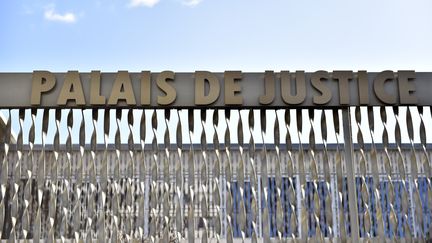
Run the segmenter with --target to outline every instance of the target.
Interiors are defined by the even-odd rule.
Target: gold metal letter
[[[195,104],[198,105],[208,105],[213,103],[218,99],[220,91],[220,86],[218,78],[213,74],[207,71],[196,71],[195,74]],[[206,81],[209,85],[209,88],[208,95],[206,95],[205,85]]]
[[[174,102],[176,98],[176,91],[173,86],[169,85],[167,81],[173,81],[175,76],[175,74],[171,71],[164,71],[159,74],[157,78],[157,85],[161,91],[162,91],[167,95],[163,96],[158,96],[157,99],[157,103],[161,105],[168,105]]]
[[[259,99],[259,103],[265,105],[271,104],[274,100],[275,96],[275,81],[274,72],[272,71],[265,71],[265,76],[264,78],[265,84],[264,86],[265,94],[260,96]]]
[[[327,71],[317,71],[312,74],[311,79],[311,83],[314,88],[321,94],[319,95],[315,95],[313,98],[313,103],[316,104],[321,105],[326,104],[331,101],[332,95],[331,90],[323,83],[329,79],[329,75]]]
[[[240,95],[236,95],[236,93],[240,93],[241,91],[241,86],[239,82],[234,81],[241,80],[242,76],[242,75],[241,71],[225,71],[224,75],[225,93],[225,104],[228,105],[242,105],[243,101],[243,97]]]
[[[142,72],[141,81],[141,105],[150,105],[151,95],[151,73],[148,71],[144,71]]]
[[[105,105],[105,101],[106,101],[104,96],[100,95],[101,83],[101,76],[100,71],[93,71],[91,72],[90,85],[90,104],[93,105]]]
[[[118,104],[119,100],[125,100],[127,104],[128,105],[132,105],[136,104],[136,102],[130,77],[128,71],[118,71],[117,76],[114,82],[111,93],[108,102],[109,105],[114,105]]]
[[[359,104],[362,105],[368,105],[369,103],[369,85],[367,73],[366,71],[358,71],[357,75],[358,79],[358,84],[359,100]]]
[[[397,100],[395,99],[397,99],[396,95],[392,95],[385,92],[384,86],[385,82],[394,80],[394,76],[393,71],[384,71],[380,73],[376,76],[376,77],[373,85],[375,94],[377,98],[381,101],[386,104],[395,104]]]
[[[403,104],[417,104],[418,101],[416,96],[412,94],[415,93],[415,87],[414,82],[409,82],[415,80],[415,71],[398,71],[398,79],[399,89],[400,103]]]
[[[281,71],[281,93],[283,101],[287,104],[291,104],[296,105],[303,103],[306,97],[305,75],[304,71],[296,71],[295,78],[295,92],[294,96],[292,93],[291,86],[291,76],[289,71]]]
[[[339,82],[339,104],[342,105],[348,105],[350,101],[350,99],[349,92],[350,94],[349,86],[349,82],[353,77],[353,72],[351,71],[333,71],[332,77]]]
[[[41,97],[42,93],[45,93],[51,90],[55,87],[56,83],[56,79],[54,75],[51,72],[47,71],[34,71],[32,77],[32,82],[31,101],[31,105],[40,105],[41,103]]]
[[[63,85],[58,98],[57,104],[60,105],[66,105],[69,100],[74,100],[76,105],[85,105],[85,99],[82,84],[80,78],[79,72],[77,71],[68,71],[65,75],[65,77]]]

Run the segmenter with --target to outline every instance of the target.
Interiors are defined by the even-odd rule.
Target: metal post
[[[350,216],[351,236],[352,242],[359,242],[359,231],[358,218],[357,199],[355,185],[355,179],[353,161],[353,144],[351,126],[350,111],[350,107],[342,108],[342,119],[344,136],[345,156],[345,160],[347,177],[348,189],[349,211]]]

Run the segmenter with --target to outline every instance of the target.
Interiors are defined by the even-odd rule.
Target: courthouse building
[[[32,240],[77,242],[95,240],[99,242],[279,242],[380,241],[427,241],[432,239],[431,129],[432,73],[419,73],[412,71],[385,71],[377,73],[344,71],[288,72],[243,73],[239,71],[179,73],[165,71],[160,73],[142,72],[92,73],[35,71],[31,73],[0,73],[0,162],[0,239],[5,240]]]

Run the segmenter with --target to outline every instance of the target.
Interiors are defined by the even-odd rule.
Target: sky
[[[269,0],[76,0],[23,0],[7,1],[0,2],[0,72],[31,72],[36,69],[63,72],[70,70],[114,72],[120,70],[138,71],[145,70],[156,71],[171,70],[177,72],[241,70],[247,72],[271,70],[305,70],[309,72],[320,70],[366,70],[370,71],[401,70],[432,71],[432,0],[412,0],[408,1],[394,0],[364,0],[360,1],[342,0],[313,1]],[[163,141],[163,123],[157,139]],[[199,143],[198,125],[195,141]],[[279,118],[283,123],[283,113]],[[62,127],[67,122],[62,119]],[[19,124],[15,121],[15,131]],[[78,121],[75,129],[80,129]],[[236,130],[235,123],[231,129]]]
[[[364,0],[360,1],[342,0],[313,1],[269,0],[84,0],[17,0],[0,2],[0,72],[29,72],[40,69],[60,72],[70,70],[89,71],[93,70],[110,71],[124,70],[137,71],[146,70],[157,71],[168,70],[188,72],[199,70],[219,71],[230,70],[257,71],[272,70],[304,70],[308,71],[345,69],[352,70],[365,69],[371,71],[410,69],[418,71],[432,71],[432,39],[432,1],[428,0]]]

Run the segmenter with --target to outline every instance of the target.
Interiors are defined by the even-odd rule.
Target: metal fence
[[[165,110],[161,111],[128,109],[107,110],[31,109],[3,109],[4,123],[1,132],[1,161],[0,234],[2,239],[27,239],[53,241],[71,241],[94,240],[168,242],[195,241],[210,242],[263,241],[332,241],[385,240],[426,241],[431,239],[432,215],[431,155],[429,146],[431,117],[429,107],[353,107],[331,110],[310,109],[260,110]]]

